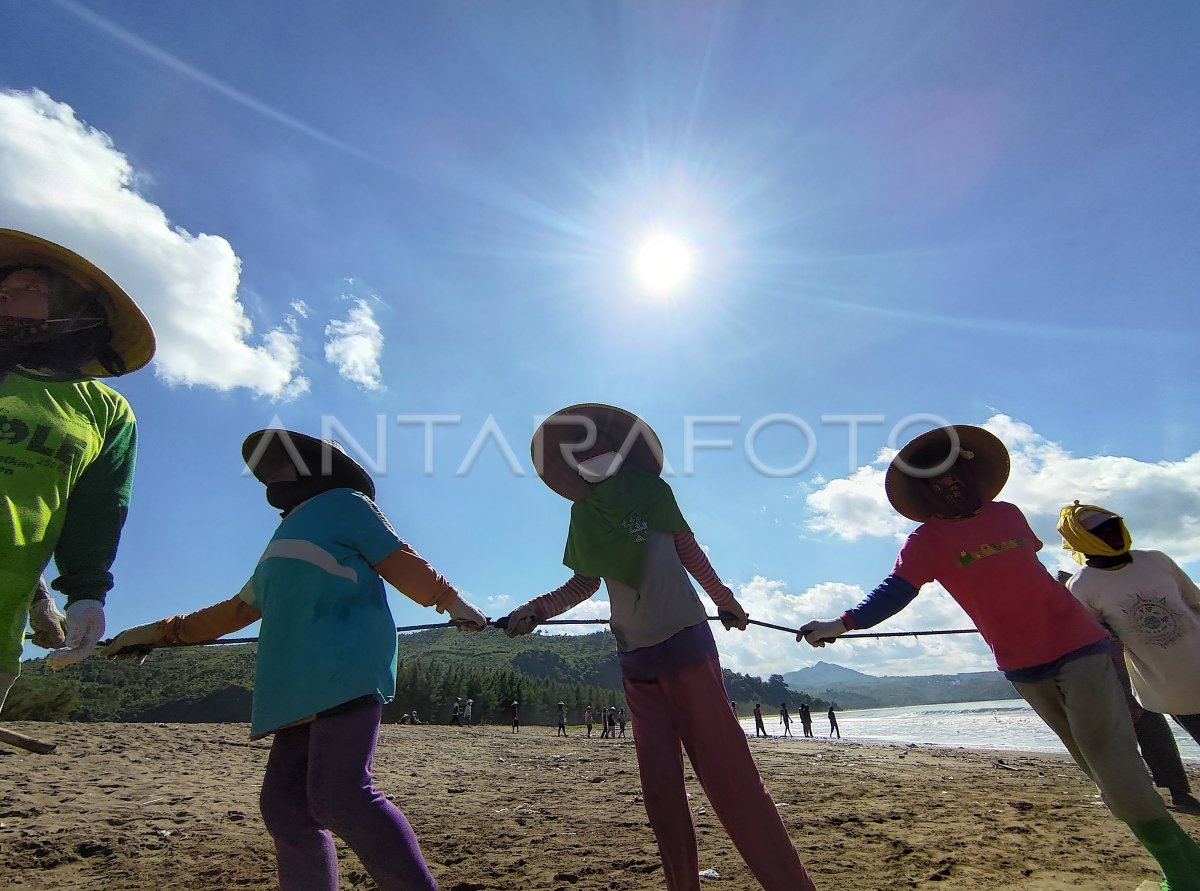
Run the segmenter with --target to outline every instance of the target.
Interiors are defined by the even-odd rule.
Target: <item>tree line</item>
[[[519,702],[522,723],[557,724],[559,700],[566,704],[569,724],[580,724],[587,704],[597,715],[604,706],[625,706],[614,640],[608,631],[578,636],[529,635],[511,641],[502,634],[462,635],[452,631],[439,630],[400,636],[396,699],[384,708],[383,721],[394,722],[415,710],[422,722],[448,723],[455,703],[472,699],[473,721],[508,724],[512,702]],[[255,644],[157,650],[143,665],[92,658],[54,673],[40,660],[27,661],[5,707],[4,720],[91,721],[248,722],[253,687]],[[747,706],[738,713],[745,718],[754,701],[774,709],[786,701],[792,710],[801,702],[825,710],[831,703],[789,688],[778,673],[766,680],[725,670],[724,679],[729,698]]]

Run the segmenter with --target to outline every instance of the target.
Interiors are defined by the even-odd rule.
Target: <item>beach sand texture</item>
[[[1079,889],[1132,891],[1156,875],[1152,860],[1096,799],[1094,787],[1066,757],[827,742],[751,740],[752,750],[791,835],[819,889]],[[57,753],[39,756],[0,746],[0,888],[123,891],[127,889],[275,889],[273,850],[258,813],[256,798],[270,741],[248,742],[245,725],[47,724],[13,722],[8,728],[58,744]],[[526,727],[516,736],[505,727],[384,726],[375,764],[378,785],[407,813],[443,891],[605,889],[615,891],[663,888],[661,868],[641,802],[633,741],[556,737],[554,728]],[[715,891],[759,888],[733,848],[689,768],[688,783],[699,841],[701,869],[716,869],[721,878],[703,882]],[[343,889],[375,889],[356,858],[339,843]],[[1176,815],[1187,831],[1200,839],[1200,816]]]

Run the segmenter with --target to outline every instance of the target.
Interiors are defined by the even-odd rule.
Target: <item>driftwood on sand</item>
[[[5,743],[38,754],[48,754],[54,752],[56,748],[56,744],[44,742],[28,736],[0,727],[0,743]]]

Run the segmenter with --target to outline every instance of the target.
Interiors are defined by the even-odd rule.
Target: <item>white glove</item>
[[[47,664],[54,669],[59,669],[82,660],[90,654],[104,633],[105,625],[103,606],[99,600],[83,599],[72,603],[67,607],[66,617],[68,625],[64,648],[55,650],[46,657]]]
[[[796,638],[798,643],[802,638],[813,646],[818,648],[835,641],[837,637],[847,633],[847,629],[840,618],[835,620],[825,621],[815,621],[807,623],[800,628]]]
[[[34,645],[47,650],[53,650],[64,646],[67,632],[67,619],[58,608],[54,600],[48,596],[34,600],[29,610],[29,622],[35,633],[29,638]]]
[[[446,610],[454,621],[458,622],[459,631],[477,632],[481,631],[487,626],[488,622],[486,615],[475,606],[469,602],[456,595],[453,601],[447,604]]]
[[[538,623],[539,618],[531,602],[527,602],[513,610],[508,616],[505,632],[508,637],[512,638],[532,632]]]
[[[718,614],[726,630],[736,629],[743,631],[748,627],[748,615],[738,601],[734,598],[725,602],[718,607]]]
[[[149,654],[150,649],[168,646],[168,642],[161,632],[158,621],[124,630],[117,635],[101,649],[101,655],[107,659],[136,659],[139,666]]]

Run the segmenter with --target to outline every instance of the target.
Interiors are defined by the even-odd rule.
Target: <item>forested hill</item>
[[[584,706],[624,705],[614,638],[607,630],[580,636],[533,634],[511,640],[495,629],[479,634],[462,634],[446,629],[400,635],[397,699],[385,708],[384,721],[394,721],[415,710],[422,721],[447,722],[455,699],[474,699],[474,720],[507,723],[511,701],[518,700],[523,723],[554,723],[559,700],[567,704],[570,723],[581,723]],[[3,713],[6,720],[148,721],[160,722],[233,722],[249,720],[256,646],[251,644],[156,650],[142,666],[91,658],[55,674],[40,660],[26,662]],[[823,708],[827,704],[789,689],[778,674],[766,680],[725,671],[725,682],[730,698],[740,703],[739,714],[746,716],[755,701],[777,708],[782,701],[793,707],[804,701]]]

